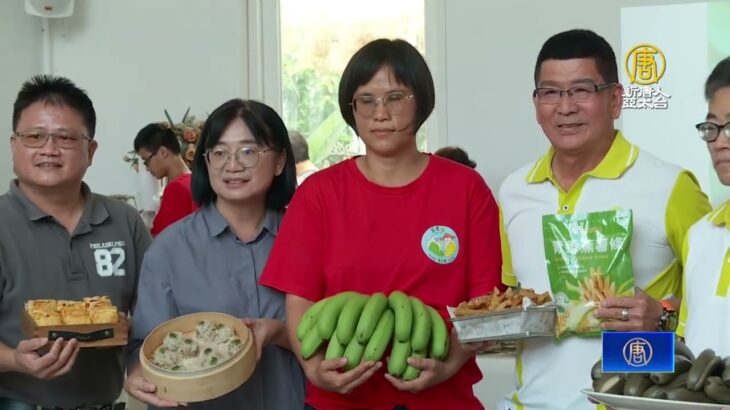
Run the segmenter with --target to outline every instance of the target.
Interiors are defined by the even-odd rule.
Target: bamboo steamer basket
[[[252,374],[256,365],[256,349],[250,329],[238,319],[227,314],[211,312],[201,312],[186,315],[175,318],[163,323],[154,329],[145,339],[140,350],[140,362],[144,378],[157,386],[157,396],[163,399],[184,402],[196,402],[210,400],[226,394],[241,386]],[[163,369],[153,364],[152,359],[154,352],[162,343],[166,335],[173,331],[187,333],[195,330],[196,324],[202,320],[209,320],[227,325],[232,328],[241,340],[243,348],[235,355],[217,366],[204,370],[191,372],[174,371]]]

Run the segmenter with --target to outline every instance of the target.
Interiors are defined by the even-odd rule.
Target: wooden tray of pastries
[[[129,324],[125,315],[120,313],[107,296],[86,297],[81,300],[64,300],[46,299],[28,300],[25,305],[24,313],[21,322],[23,333],[29,338],[48,337],[49,343],[59,338],[67,340],[74,338],[78,340],[80,347],[99,347],[122,346],[127,345]]]

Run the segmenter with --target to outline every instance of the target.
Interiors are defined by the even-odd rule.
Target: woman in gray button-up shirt
[[[284,294],[257,284],[277,233],[284,210],[293,194],[296,185],[295,168],[287,131],[282,121],[273,109],[261,103],[234,99],[217,108],[206,121],[198,144],[193,166],[192,187],[194,199],[202,206],[200,210],[168,228],[157,237],[144,257],[134,315],[128,360],[130,367],[125,388],[129,394],[146,403],[161,407],[174,406],[178,403],[160,400],[155,394],[155,386],[143,379],[138,359],[140,345],[152,329],[161,323],[177,316],[200,311],[222,312],[242,318],[253,329],[260,359],[255,371],[248,381],[232,392],[214,400],[189,405],[195,409],[245,408],[250,409],[299,409],[303,407],[305,379],[296,358],[291,353],[285,323]]]

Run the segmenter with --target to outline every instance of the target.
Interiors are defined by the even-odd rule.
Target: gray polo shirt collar
[[[224,233],[229,227],[229,225],[213,202],[203,207],[200,211],[206,223],[208,231],[211,236],[216,237]],[[275,237],[278,233],[280,218],[277,211],[268,208],[262,226],[262,231],[265,230]],[[256,236],[259,237],[260,233]]]
[[[89,225],[98,225],[102,223],[109,217],[108,210],[100,201],[96,201],[88,185],[82,182],[81,188],[85,201],[84,210],[80,220]],[[37,207],[18,187],[18,179],[10,181],[9,196],[17,200],[25,210],[30,221],[37,221],[50,216]]]

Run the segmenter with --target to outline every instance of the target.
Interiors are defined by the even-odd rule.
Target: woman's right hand
[[[158,407],[171,407],[186,406],[187,404],[174,401],[166,400],[160,398],[155,394],[157,389],[156,385],[146,380],[142,375],[141,369],[139,364],[135,364],[132,368],[128,370],[128,374],[124,386],[125,391],[131,396],[144,403]]]
[[[366,381],[376,373],[382,366],[382,361],[374,362],[370,361],[360,363],[357,367],[345,372],[340,372],[339,369],[343,368],[347,362],[345,357],[326,360],[325,361],[321,352],[303,362],[304,370],[310,382],[322,389],[342,394],[348,394]]]

